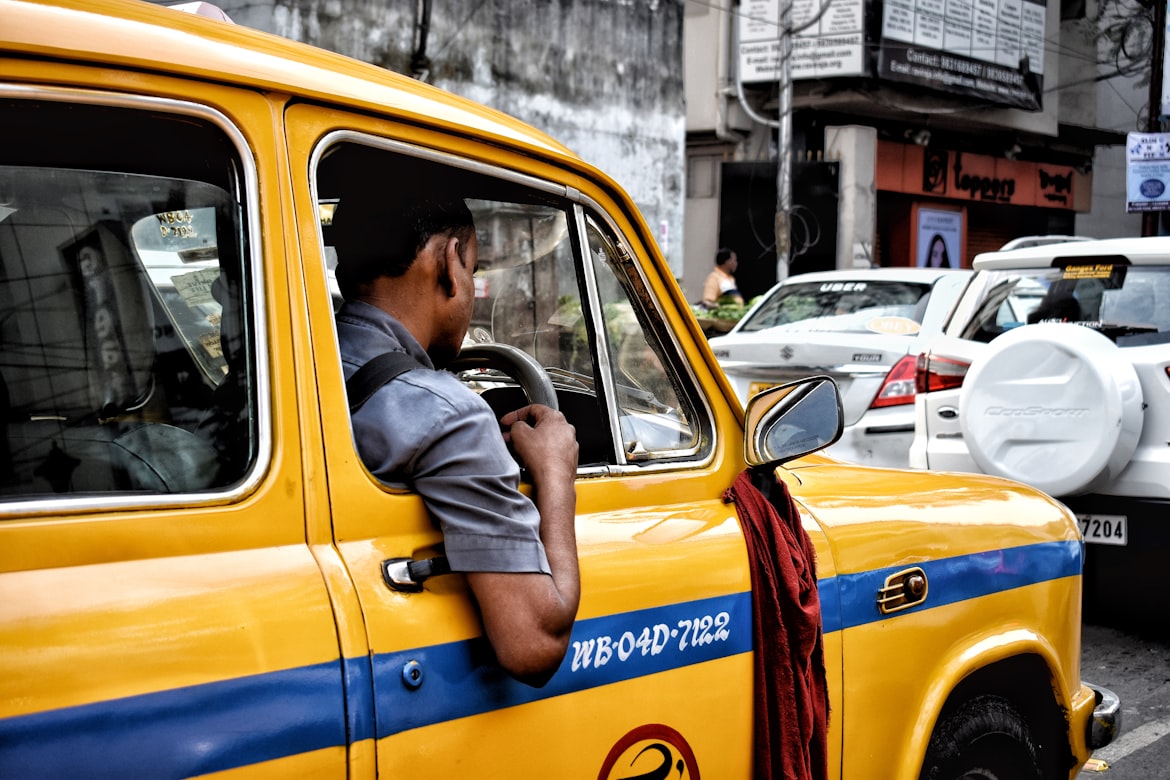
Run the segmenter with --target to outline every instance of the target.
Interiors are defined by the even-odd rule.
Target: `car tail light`
[[[872,403],[871,408],[887,407],[914,403],[915,398],[916,360],[914,356],[908,355],[900,359],[891,369],[888,373],[883,384]]]
[[[960,387],[971,364],[965,362],[933,356],[928,353],[918,355],[915,377],[916,388],[918,393],[924,393]]]

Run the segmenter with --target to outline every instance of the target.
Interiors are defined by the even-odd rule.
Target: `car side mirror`
[[[818,376],[771,388],[749,398],[745,412],[744,458],[749,466],[754,467],[782,463],[827,447],[839,439],[843,430],[843,414],[838,388],[830,377]]]

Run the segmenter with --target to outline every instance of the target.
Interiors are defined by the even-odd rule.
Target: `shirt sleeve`
[[[406,481],[422,498],[443,533],[446,556],[454,571],[552,573],[539,534],[540,515],[531,500],[519,490],[519,468],[507,449],[496,418],[487,403],[453,376],[441,372],[420,370],[404,374],[375,393],[354,416],[355,434],[364,463],[383,481]]]

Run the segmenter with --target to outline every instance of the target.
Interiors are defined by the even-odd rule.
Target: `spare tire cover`
[[[1101,333],[1079,325],[1052,323],[1021,326],[995,338],[981,358],[974,362],[964,380],[960,395],[960,427],[971,455],[984,472],[1024,482],[1054,496],[1072,495],[1096,489],[1115,479],[1129,461],[1137,445],[1143,421],[1143,397],[1137,373],[1118,347]]]

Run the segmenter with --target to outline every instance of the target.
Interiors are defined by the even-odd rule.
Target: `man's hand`
[[[575,535],[575,483],[578,453],[575,431],[561,413],[543,405],[532,405],[505,415],[501,420],[504,436],[533,477],[534,501],[541,518],[540,532],[552,574],[467,573],[468,582],[479,605],[486,632],[501,666],[519,680],[540,687],[554,674],[564,657],[579,603],[580,587]]]
[[[578,461],[578,448],[574,427],[567,422],[563,414],[546,406],[534,404],[506,414],[500,421],[505,441],[509,443],[522,463],[532,476],[534,484],[538,487],[547,479],[555,480],[575,477]]]

